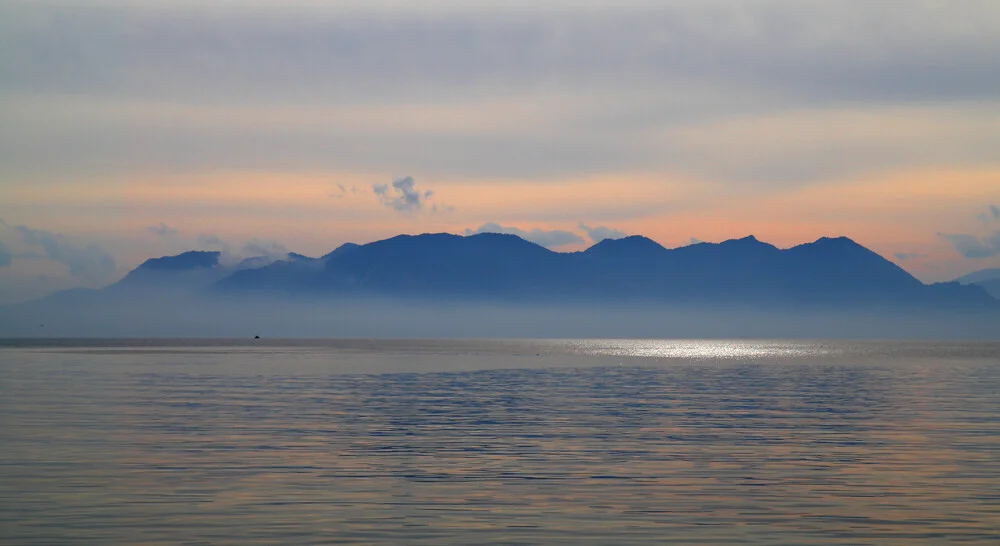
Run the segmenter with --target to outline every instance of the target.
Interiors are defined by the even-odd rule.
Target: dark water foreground
[[[0,342],[0,540],[4,544],[496,543],[681,543],[841,544],[1000,543],[1000,344],[691,341],[302,341],[291,342],[159,341],[17,342]]]

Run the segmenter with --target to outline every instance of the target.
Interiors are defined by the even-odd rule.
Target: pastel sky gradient
[[[363,243],[405,232],[472,233],[489,224],[533,237],[558,250],[577,250],[606,235],[645,234],[668,247],[754,235],[782,247],[843,234],[895,261],[924,281],[941,281],[1000,262],[1000,1],[830,0],[496,1],[138,1],[19,2],[0,1],[0,303],[21,300],[66,287],[107,285],[147,258],[193,249],[221,249],[234,256],[289,250],[319,256],[347,241]]]

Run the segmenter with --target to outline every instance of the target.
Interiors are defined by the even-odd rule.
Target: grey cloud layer
[[[778,0],[735,3],[691,0],[630,9],[608,7],[592,10],[508,10],[501,18],[491,11],[345,13],[334,8],[253,10],[185,8],[174,10],[132,8],[40,7],[18,4],[6,7],[6,35],[18,47],[6,48],[0,59],[5,78],[1,87],[14,90],[145,94],[150,96],[230,99],[257,95],[287,98],[353,97],[369,100],[374,96],[419,97],[435,88],[456,88],[562,84],[675,83],[684,79],[723,80],[821,97],[878,98],[949,98],[994,97],[1000,78],[996,51],[1000,46],[1000,6],[989,0],[961,2],[961,6],[893,0],[862,5],[835,0],[816,1]]]
[[[481,176],[563,176],[628,169],[673,169],[707,177],[793,183],[863,170],[929,162],[956,164],[996,162],[995,146],[1000,130],[987,122],[1000,108],[1000,3],[970,0],[959,5],[891,0],[864,4],[837,0],[728,2],[690,0],[640,5],[625,9],[597,1],[586,10],[546,4],[508,8],[487,1],[482,8],[409,10],[274,9],[199,8],[187,3],[175,9],[9,5],[0,8],[0,31],[9,47],[0,48],[0,166],[16,174],[63,167],[74,172],[161,168],[337,168]],[[806,117],[786,130],[795,147],[765,146],[776,139],[748,131],[718,143],[715,136],[735,133],[729,124],[710,128],[707,136],[690,133],[689,127],[726,121],[741,123],[789,110],[876,109],[884,105],[967,105],[967,119],[945,111],[903,140],[831,126],[831,119]],[[326,118],[287,121],[278,109],[289,104],[310,108],[367,106],[397,109],[420,104],[442,111],[397,127],[383,120]],[[535,107],[513,113],[502,109],[478,125],[471,112],[489,113],[498,99]],[[944,135],[934,130],[943,120],[956,125]],[[225,108],[237,109],[231,118],[212,117]],[[719,148],[735,151],[750,147],[750,153],[720,155]]]

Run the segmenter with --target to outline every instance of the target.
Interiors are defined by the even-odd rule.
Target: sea
[[[1000,344],[969,342],[594,339],[588,340],[273,340],[189,339],[0,340],[0,544],[95,544],[1000,544]]]

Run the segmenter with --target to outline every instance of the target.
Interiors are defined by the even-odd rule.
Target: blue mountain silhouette
[[[893,263],[846,237],[826,238],[784,250],[750,237],[717,243],[701,243],[670,250],[643,236],[603,241],[579,253],[557,253],[513,235],[486,233],[467,236],[440,233],[399,236],[363,245],[347,244],[316,260],[282,261],[263,267],[238,271],[212,285],[212,290],[232,295],[264,294],[313,297],[317,295],[416,299],[524,302],[605,302],[773,305],[819,305],[823,306],[908,305],[940,307],[987,306],[997,304],[982,288],[951,283],[925,285]]]
[[[995,298],[1000,299],[1000,268],[992,268],[977,271],[958,278],[953,281],[965,285],[978,285],[984,289]]]
[[[752,237],[668,249],[642,236],[602,241],[581,252],[554,252],[513,235],[484,233],[465,237],[451,234],[403,235],[363,245],[346,244],[317,259],[295,253],[280,257],[254,257],[236,263],[217,252],[196,251],[147,260],[117,283],[98,290],[73,289],[30,302],[0,308],[0,336],[251,336],[258,334],[298,336],[465,335],[585,335],[730,336],[813,337],[996,338],[1000,321],[1000,303],[979,286],[955,282],[925,285],[899,267],[848,238],[825,238],[783,250]]]

